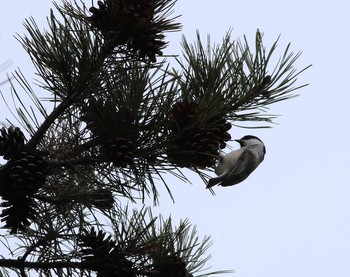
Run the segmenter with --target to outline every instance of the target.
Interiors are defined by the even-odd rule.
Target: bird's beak
[[[233,140],[239,143],[242,148],[243,144],[243,143],[241,139],[235,139],[237,140]]]

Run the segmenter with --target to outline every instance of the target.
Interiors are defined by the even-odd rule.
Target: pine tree
[[[255,122],[261,127],[273,121],[273,117],[264,113],[271,104],[294,97],[293,91],[303,86],[294,86],[299,73],[293,65],[300,55],[292,53],[288,45],[278,62],[271,68],[271,61],[277,47],[278,39],[268,51],[264,45],[262,32],[257,31],[254,50],[249,46],[247,37],[233,41],[229,30],[220,44],[212,45],[209,40],[205,46],[198,32],[195,43],[182,39],[182,56],[163,56],[163,51],[169,42],[165,40],[166,32],[179,31],[182,27],[172,15],[176,0],[105,0],[88,7],[83,3],[65,1],[49,14],[47,29],[41,30],[32,17],[25,21],[26,34],[17,38],[34,63],[39,79],[38,87],[47,96],[41,99],[20,71],[14,71],[10,87],[16,107],[18,124],[0,128],[0,154],[4,159],[0,169],[1,220],[10,233],[4,240],[15,238],[17,243],[13,259],[1,258],[0,263],[5,276],[11,269],[21,276],[36,272],[44,276],[166,276],[171,277],[200,276],[210,256],[206,253],[211,243],[210,236],[200,241],[195,227],[186,219],[175,225],[171,219],[153,215],[151,207],[142,206],[142,199],[151,198],[158,205],[159,186],[164,185],[171,196],[171,185],[165,182],[162,176],[169,173],[182,180],[190,181],[181,170],[190,169],[203,179],[203,190],[219,154],[227,145],[231,138],[229,131],[236,122]],[[128,202],[139,202],[141,209],[128,209]],[[32,99],[32,106],[22,100],[25,93]],[[219,272],[205,272],[205,276]]]

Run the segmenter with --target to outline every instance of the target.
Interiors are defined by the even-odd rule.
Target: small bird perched
[[[227,186],[231,186],[239,183],[246,179],[258,166],[263,160],[266,152],[265,146],[263,142],[258,138],[251,135],[247,135],[236,141],[240,144],[241,148],[233,151],[225,155],[224,156],[220,155],[218,164],[215,169],[215,173],[219,176],[210,179],[208,183],[207,188],[211,188],[215,185]]]

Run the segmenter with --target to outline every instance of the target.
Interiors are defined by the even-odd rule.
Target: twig
[[[46,131],[50,128],[51,124],[62,114],[69,105],[71,101],[69,101],[73,98],[72,97],[68,98],[59,104],[48,116],[33,135],[27,144],[28,149],[35,149],[40,140],[44,135]]]

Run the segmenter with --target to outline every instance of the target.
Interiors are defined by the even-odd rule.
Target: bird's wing
[[[225,155],[220,157],[219,162],[215,169],[215,172],[218,176],[225,172],[229,170],[232,170],[232,166],[235,166],[240,156],[244,150],[245,149],[242,148],[235,150]]]
[[[208,183],[207,188],[211,188],[215,185],[228,186],[234,185],[239,183],[246,179],[250,174],[257,166],[257,162],[256,157],[252,151],[248,149],[245,149],[240,156],[235,166],[231,169],[225,171],[217,177],[211,178]]]
[[[248,149],[246,149],[241,155],[236,165],[228,174],[223,180],[221,184],[223,186],[227,186],[236,184],[242,181],[247,178],[250,174],[256,167],[257,162],[256,160],[256,156]]]
[[[227,176],[229,173],[229,171],[226,171],[224,172],[217,177],[214,177],[210,179],[209,180],[206,188],[210,188],[216,185],[221,183]]]
[[[252,170],[255,169],[256,162],[256,155],[253,154],[251,150],[247,149],[241,154],[241,155],[236,165],[232,171],[231,169],[230,175],[235,174],[239,174],[247,170],[252,169]]]
[[[233,185],[238,183],[245,179],[249,174],[244,178],[240,177],[246,175],[242,173],[244,173],[247,167],[252,163],[252,159],[254,159],[254,155],[250,151],[246,149],[242,153],[238,159],[236,164],[232,169],[226,170],[219,175],[220,176],[209,179],[208,183],[207,188],[210,188],[216,185],[220,185],[225,186]]]

